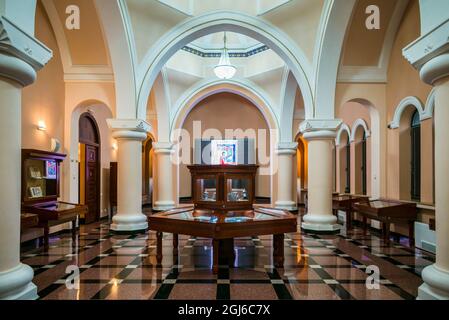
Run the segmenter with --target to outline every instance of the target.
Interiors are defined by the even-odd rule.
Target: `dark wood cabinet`
[[[60,165],[66,156],[62,154],[30,149],[22,149],[22,211],[25,216],[30,216],[27,214],[34,214],[38,216],[38,222],[37,226],[44,229],[44,245],[48,245],[49,227],[68,222],[72,222],[72,226],[73,236],[75,236],[76,228],[76,221],[80,214],[87,214],[87,206],[57,201],[60,194]]]
[[[195,208],[213,209],[218,210],[252,209],[255,197],[255,178],[258,167],[257,165],[192,165],[187,167],[191,171],[192,187],[192,198]]]

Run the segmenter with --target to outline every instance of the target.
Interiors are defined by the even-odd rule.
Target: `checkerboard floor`
[[[52,237],[48,251],[35,245],[22,249],[22,262],[32,266],[35,272],[34,282],[37,286],[40,299],[78,300],[83,299],[254,299],[262,300],[283,299],[341,300],[354,299],[386,299],[391,300],[416,299],[417,289],[422,283],[420,276],[423,268],[434,262],[434,255],[418,249],[407,247],[405,238],[399,243],[391,241],[388,245],[376,234],[363,235],[362,230],[355,228],[347,233],[344,228],[338,235],[315,235],[300,231],[285,236],[285,263],[283,268],[274,268],[272,258],[272,236],[235,239],[236,258],[234,267],[220,266],[218,274],[214,275],[211,270],[212,258],[211,240],[180,235],[180,249],[177,255],[173,255],[171,234],[164,234],[163,245],[164,257],[161,266],[156,263],[156,235],[153,231],[138,235],[117,235],[109,231],[109,223],[102,222],[81,227],[77,241],[72,241],[70,233]],[[374,270],[380,273],[378,280],[368,277]],[[74,282],[75,268],[79,276]]]

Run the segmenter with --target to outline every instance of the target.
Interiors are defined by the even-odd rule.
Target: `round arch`
[[[272,111],[269,99],[266,98],[263,92],[256,91],[253,87],[245,85],[244,83],[233,80],[227,80],[225,81],[215,81],[193,87],[184,97],[180,98],[176,105],[178,109],[176,114],[173,118],[171,128],[171,142],[177,144],[176,132],[183,127],[185,120],[190,112],[201,102],[210,96],[221,93],[231,93],[242,97],[250,102],[261,112],[270,131],[270,159],[273,159],[276,147],[272,144],[278,141],[278,120],[276,116]],[[270,175],[270,194],[273,194],[274,180],[274,162],[270,161],[269,169]],[[176,162],[177,164],[177,185],[176,187],[177,197],[179,197],[180,177],[180,159],[178,158]],[[175,153],[175,156],[179,158],[179,154]],[[275,137],[272,136],[274,133]]]
[[[105,120],[113,117],[113,113],[108,105],[102,101],[94,99],[90,99],[81,102],[74,108],[69,116],[69,123],[65,132],[65,144],[70,161],[63,162],[65,167],[64,171],[68,178],[64,180],[65,182],[63,190],[65,200],[73,202],[78,201],[79,193],[78,187],[79,181],[78,163],[79,135],[79,121],[82,114],[89,113],[97,124],[101,143],[101,148],[99,151],[101,155],[101,160],[100,167],[109,167],[109,163],[114,156],[112,148],[113,141],[109,129]],[[107,206],[107,199],[101,198],[100,205],[102,213]],[[103,184],[101,188],[103,195],[107,194],[103,189]],[[102,176],[104,170],[100,170]],[[102,184],[104,179],[101,179]]]
[[[356,136],[358,128],[361,127],[362,127],[365,133],[366,138],[370,137],[371,134],[367,124],[366,124],[365,120],[358,118],[360,119],[355,120],[354,124],[353,122],[352,129],[350,135],[350,141],[353,142],[356,140]]]
[[[196,105],[208,97],[215,94],[225,92],[236,94],[250,101],[257,107],[264,117],[270,130],[277,132],[279,128],[279,122],[277,117],[273,110],[272,103],[265,93],[255,85],[248,81],[228,80],[218,80],[214,81],[209,81],[200,83],[187,90],[183,96],[177,101],[173,118],[171,121],[170,126],[171,134],[177,129],[181,128],[187,116]],[[175,138],[171,137],[172,143]]]
[[[314,113],[312,90],[311,89],[311,66],[306,56],[298,46],[286,35],[281,31],[269,23],[254,17],[240,13],[228,11],[218,11],[192,18],[175,27],[159,40],[147,53],[138,69],[138,77],[140,85],[138,92],[138,107],[137,114],[139,118],[145,118],[146,108],[151,88],[163,66],[173,54],[192,41],[204,35],[225,30],[240,33],[253,38],[267,45],[281,57],[285,62],[294,75],[303,94],[306,112],[306,118],[312,118]]]
[[[420,116],[420,120],[422,121],[423,120],[424,110],[423,105],[419,98],[418,98],[414,96],[410,96],[405,98],[398,104],[398,105],[395,110],[394,116],[392,121],[389,125],[390,130],[391,129],[396,129],[400,127],[400,124],[403,113],[409,108],[412,107],[416,108]]]
[[[337,148],[341,143],[341,138],[344,132],[346,132],[348,137],[351,137],[351,131],[349,127],[346,123],[343,123],[340,127],[337,133],[336,139],[335,140],[335,144]]]

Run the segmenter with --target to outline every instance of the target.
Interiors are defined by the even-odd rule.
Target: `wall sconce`
[[[45,122],[43,120],[39,120],[41,121],[38,121],[37,129],[41,131],[46,131],[47,129]]]
[[[113,143],[112,144],[112,148],[114,151],[118,150],[118,146],[116,142],[115,142]]]

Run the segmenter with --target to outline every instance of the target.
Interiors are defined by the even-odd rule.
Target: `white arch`
[[[395,129],[399,128],[400,124],[400,122],[403,112],[409,107],[415,107],[418,112],[420,116],[420,120],[422,121],[424,116],[424,110],[422,102],[417,97],[413,96],[408,96],[401,101],[396,108],[392,122],[390,122],[389,127],[391,129]]]
[[[303,94],[306,112],[306,118],[313,118],[313,100],[311,87],[309,79],[311,78],[311,70],[310,63],[301,49],[286,35],[278,29],[264,20],[241,13],[229,11],[218,11],[191,18],[175,27],[165,35],[161,37],[157,43],[148,51],[138,69],[138,82],[140,85],[138,92],[138,117],[145,118],[147,102],[152,86],[159,72],[173,54],[187,44],[199,37],[215,32],[226,30],[244,34],[257,40],[267,45],[283,59],[293,73],[298,83]]]
[[[435,104],[435,99],[436,91],[435,86],[431,91],[427,98],[427,99],[425,107],[421,120],[429,119],[433,117]]]
[[[137,109],[136,70],[137,61],[133,34],[126,5],[126,1],[122,0],[111,1],[109,0],[95,0],[95,5],[103,27],[104,34],[107,40],[108,47],[114,73],[114,77],[116,96],[116,117],[124,119],[133,119],[137,117]]]
[[[350,136],[350,141],[353,142],[354,142],[356,138],[356,134],[358,127],[362,127],[364,130],[366,138],[370,137],[371,135],[371,133],[364,119],[358,118],[360,119],[355,120],[355,121],[352,126],[352,132]]]
[[[279,129],[279,120],[273,109],[273,103],[267,94],[259,87],[247,79],[235,79],[225,80],[215,79],[213,80],[207,79],[196,84],[189,89],[177,100],[173,114],[173,116],[170,121],[170,136],[174,129],[177,129],[181,127],[186,117],[195,106],[206,98],[212,95],[223,92],[228,92],[239,95],[252,102],[257,107],[264,117],[270,129],[276,130]],[[195,101],[191,101],[202,92],[213,87],[217,87],[217,88],[200,96]],[[245,91],[249,92],[261,100],[264,105],[261,106],[260,103],[244,92]],[[235,86],[235,89],[231,89],[225,85]],[[239,88],[244,90],[238,90]]]
[[[292,142],[293,128],[293,121],[295,109],[295,103],[297,87],[297,83],[295,79],[293,74],[286,68],[284,74],[282,86],[281,99],[281,103],[280,108],[281,112],[279,117],[280,121],[280,142]]]
[[[347,28],[351,20],[351,17],[356,0],[348,0],[342,1],[334,0],[330,0],[326,2],[322,15],[315,45],[314,60],[314,89],[315,105],[317,106],[314,110],[314,118],[323,119],[334,119],[336,84],[340,59],[342,51]]]
[[[341,136],[343,132],[347,132],[349,138],[350,136],[351,138],[351,131],[349,127],[346,123],[343,123],[340,127],[337,133],[337,135],[335,141],[335,145],[338,147],[340,145],[341,141]]]

